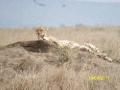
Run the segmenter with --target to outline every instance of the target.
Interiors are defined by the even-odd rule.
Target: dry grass
[[[33,57],[37,54],[33,53],[29,53],[25,52],[21,48],[19,52],[14,49],[13,53],[19,53],[17,54],[15,55],[17,56],[11,55],[11,59],[13,56],[13,60],[12,60],[7,63],[7,58],[6,61],[2,61],[1,56],[0,59],[0,90],[120,90],[120,65],[115,63],[109,63],[105,61],[92,56],[91,54],[82,53],[78,53],[79,57],[71,57],[71,54],[68,49],[60,48],[59,52],[55,54],[59,54],[58,60],[63,64],[59,66],[56,66],[56,65],[43,62],[42,59],[37,59],[41,56],[44,60],[44,56],[41,55],[43,54],[39,54],[40,56]],[[78,42],[80,44],[84,44],[82,43],[88,42],[92,43],[101,49],[109,55],[109,56],[118,61],[120,61],[120,28],[118,27],[109,27],[99,28],[95,27],[95,28],[83,26],[79,27],[71,27],[49,28],[49,30],[48,34],[60,39],[65,39]],[[0,46],[2,46],[18,41],[34,40],[38,38],[35,36],[35,32],[31,29],[22,29],[18,30],[14,29],[9,30],[1,29],[0,32]],[[22,72],[16,72],[11,65],[18,65],[19,62],[17,59],[18,59],[18,54],[20,58],[22,56],[27,56],[24,60],[28,61],[23,68],[28,69]],[[104,80],[102,81],[98,80],[96,81],[87,79],[92,75],[97,75],[108,76],[109,78],[108,80]],[[8,57],[10,53],[10,49],[7,54],[6,52],[6,57]],[[30,58],[28,54],[32,54]],[[1,55],[4,53],[0,53]],[[27,66],[30,66],[30,68],[28,67]],[[24,53],[22,54],[23,51]],[[72,55],[75,56],[77,55]],[[18,66],[16,67],[19,68]],[[40,70],[35,70],[38,69]]]
[[[80,27],[67,27],[53,28],[49,28],[48,36],[49,35],[54,36],[59,39],[65,39],[78,42],[78,43],[82,44],[86,42],[91,43],[92,43],[101,49],[105,52],[109,54],[109,56],[113,58],[114,59],[115,59],[119,60],[120,54],[120,28],[118,27],[90,27],[82,26]],[[36,40],[37,38],[35,31],[31,29],[25,28],[27,29],[1,29],[0,32],[0,46],[3,46],[8,44],[11,43],[19,41]]]

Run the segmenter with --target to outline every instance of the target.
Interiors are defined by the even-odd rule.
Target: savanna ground
[[[5,51],[0,51],[0,89],[3,90],[120,90],[120,63],[119,65],[120,59],[120,27],[97,27],[81,26],[77,26],[75,27],[50,27],[48,33],[48,35],[53,36],[59,39],[63,40],[67,40],[74,41],[80,44],[81,45],[84,43],[91,43],[93,44],[104,52],[108,54],[108,56],[112,58],[115,61],[111,63],[98,58],[90,54],[76,51],[79,54],[73,53],[68,52],[70,51],[57,51],[59,52],[57,55],[52,53],[47,54],[41,53],[43,54],[38,54],[31,52],[26,51],[22,48],[14,47],[14,49],[9,48],[4,50]],[[11,29],[1,28],[0,31],[0,46],[2,47],[9,44],[19,41],[27,41],[36,40],[37,38],[33,29],[25,28]],[[108,79],[104,80],[89,80],[90,75],[91,76],[99,76],[108,77]],[[52,59],[57,59],[57,57],[61,57],[57,60],[66,60],[66,56],[68,61],[66,61],[66,63],[58,65],[55,63],[59,63]],[[47,61],[43,59],[47,57],[48,61]],[[23,71],[18,71],[23,68]],[[24,64],[20,65],[22,61]],[[64,55],[61,54],[64,53]],[[29,66],[31,67],[26,67]]]

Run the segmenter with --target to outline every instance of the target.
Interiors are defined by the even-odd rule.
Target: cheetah
[[[36,28],[36,33],[38,40],[44,40],[44,36],[45,37],[47,32],[47,28],[43,27],[40,27]]]

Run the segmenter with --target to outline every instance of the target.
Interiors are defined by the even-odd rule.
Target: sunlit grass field
[[[93,44],[104,51],[105,52],[111,57],[114,59],[119,60],[120,54],[120,27],[111,27],[113,26],[105,27],[97,27],[81,26],[78,26],[74,27],[50,27],[48,31],[48,36],[52,36],[62,40],[64,39],[74,41],[80,44],[87,43],[91,43]],[[0,46],[2,46],[19,41],[22,41],[35,40],[37,39],[36,32],[35,34],[34,28],[18,28],[14,29],[10,28],[4,29],[6,28],[1,28],[0,31]]]
[[[1,49],[0,54],[0,90],[120,90],[120,64],[118,63],[111,62],[111,63],[98,58],[90,54],[81,52],[73,53],[68,61],[62,65],[58,66],[56,66],[45,61],[44,58],[48,57],[47,58],[56,62],[55,58],[57,58],[58,57],[53,55],[55,54],[47,53],[49,54],[43,53],[34,53],[25,51],[23,48],[19,47],[7,48],[2,51]],[[63,26],[65,27],[49,27],[48,34],[46,35],[51,36],[52,36],[58,39],[63,40],[67,40],[74,41],[82,45],[85,43],[91,43],[95,45],[97,47],[103,52],[107,53],[109,57],[110,57],[115,61],[120,61],[120,27],[97,27],[83,26],[67,27]],[[0,31],[0,47],[2,47],[9,44],[20,41],[30,41],[37,40],[37,37],[35,33],[34,28],[1,28]],[[21,68],[26,69],[22,72],[18,72]],[[67,58],[66,54],[62,59]],[[76,58],[74,58],[75,55],[80,55]],[[64,54],[64,52],[60,52],[60,53]]]

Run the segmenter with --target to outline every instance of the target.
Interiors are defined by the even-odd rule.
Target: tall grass
[[[80,55],[76,58],[74,58],[74,55],[72,56],[69,48],[58,48],[58,50],[56,53],[57,57],[58,55],[58,60],[60,64],[58,68],[58,66],[47,63],[48,62],[37,61],[37,57],[35,57],[35,60],[29,60],[30,58],[27,59],[29,65],[30,63],[30,66],[32,61],[35,65],[41,65],[38,63],[42,63],[40,70],[36,71],[37,66],[33,66],[33,67],[21,72],[16,72],[11,65],[14,64],[19,64],[15,62],[14,63],[10,63],[13,61],[9,61],[10,67],[6,67],[8,66],[6,61],[0,61],[5,64],[0,64],[0,90],[120,90],[120,68],[119,64],[111,63],[109,63],[105,61],[89,55],[88,54],[79,52],[78,55]],[[79,27],[49,28],[48,36],[49,35],[51,35],[59,39],[67,39],[73,41],[75,41],[82,45],[83,43],[88,42],[93,44],[99,48],[101,49],[101,51],[105,52],[111,57],[115,60],[120,60],[120,35],[119,31],[120,32],[119,28],[115,27],[110,27],[97,28],[82,26],[84,27]],[[10,30],[6,29],[8,30],[0,30],[0,39],[0,46],[3,46],[13,42],[31,40],[35,40],[37,39],[35,35],[34,30],[28,29],[29,30],[24,29],[20,30]],[[98,81],[100,80],[93,81],[95,80],[89,80],[89,76],[91,76],[92,75],[100,75],[107,76],[110,78],[108,80]],[[35,52],[34,55],[36,55]]]

